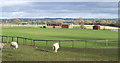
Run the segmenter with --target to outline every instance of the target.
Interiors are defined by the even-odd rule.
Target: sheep
[[[52,46],[54,51],[57,53],[57,51],[60,47],[59,48],[59,43],[54,43],[56,44],[52,44],[54,45]]]
[[[17,42],[11,42],[10,46],[15,49],[19,48],[18,47],[18,46]]]
[[[6,43],[0,43],[0,50],[2,50],[2,49],[5,44]]]

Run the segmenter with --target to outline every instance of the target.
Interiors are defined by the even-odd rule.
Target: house
[[[47,26],[47,28],[69,28],[69,24],[56,23],[48,23]]]
[[[95,25],[94,27],[93,25],[93,29],[96,30],[100,30],[100,26]]]

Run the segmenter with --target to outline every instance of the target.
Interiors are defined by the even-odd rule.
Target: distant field
[[[5,46],[3,49],[2,58],[3,61],[118,61],[118,49],[116,48],[94,48],[90,49],[92,48],[87,49],[83,48],[62,48],[57,52],[59,53],[53,53],[55,52],[51,49],[53,48],[42,48],[44,47],[39,48],[24,46],[19,46],[19,49],[15,50],[10,49],[9,46]]]

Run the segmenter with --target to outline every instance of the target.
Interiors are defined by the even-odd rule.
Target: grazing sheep
[[[19,48],[18,47],[18,46],[17,42],[11,42],[10,46],[14,48],[15,49]]]
[[[2,50],[2,49],[5,44],[6,43],[0,43],[0,50]]]
[[[57,53],[57,51],[60,47],[59,48],[59,43],[54,43],[56,44],[52,44],[54,45],[52,46],[54,51]]]

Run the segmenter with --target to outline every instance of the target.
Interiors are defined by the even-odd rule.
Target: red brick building
[[[47,24],[47,28],[69,28],[69,25],[65,24],[57,23],[49,23],[51,24]]]
[[[100,30],[100,26],[95,26],[97,25],[93,26],[93,29],[96,30]]]

